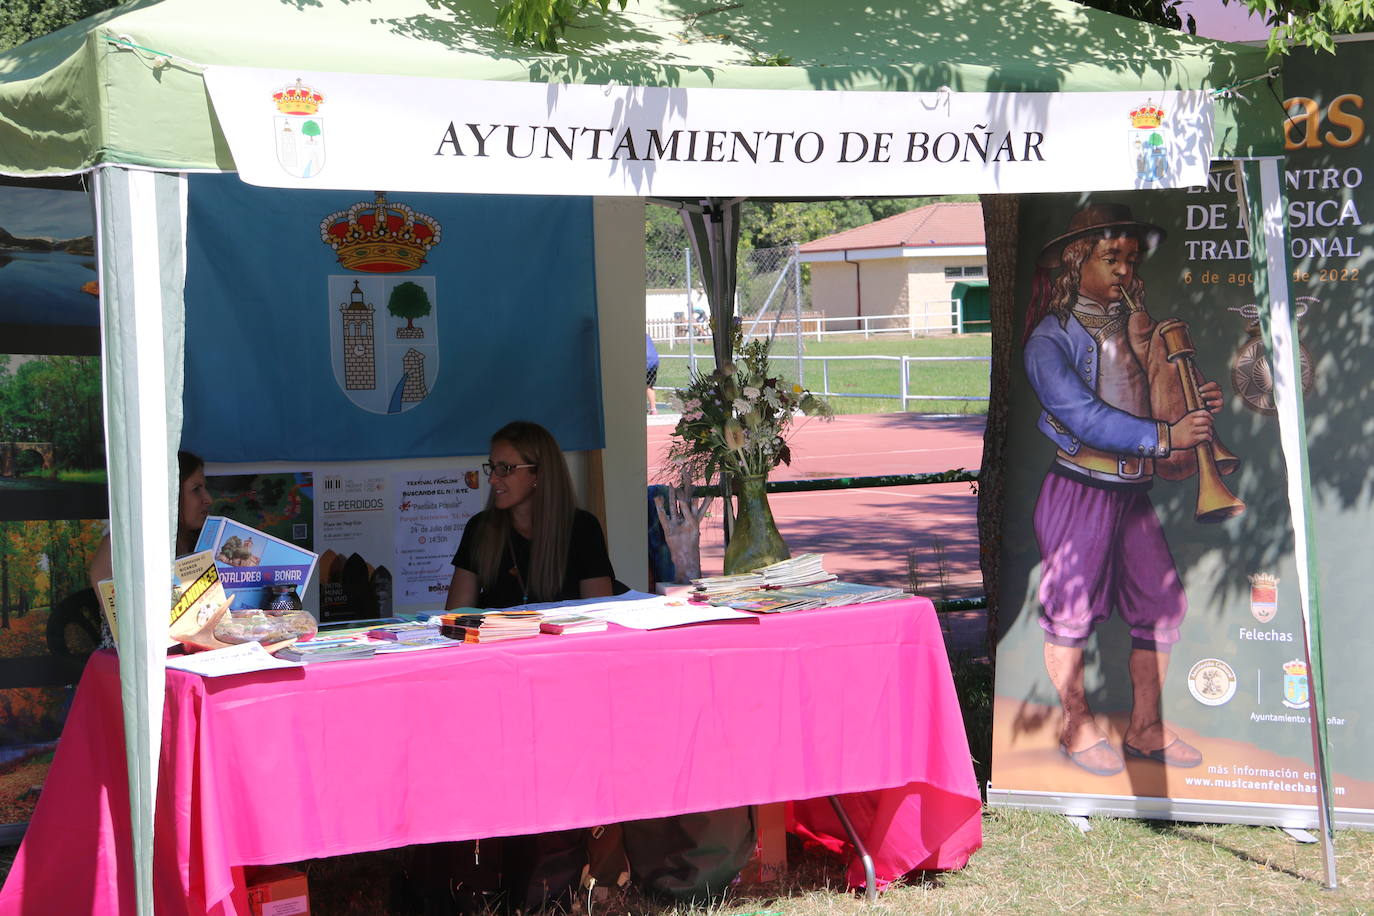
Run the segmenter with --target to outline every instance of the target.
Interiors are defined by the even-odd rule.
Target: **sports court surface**
[[[932,583],[921,592],[938,597],[936,546],[943,547],[947,597],[970,597],[983,594],[978,562],[975,495],[970,483],[955,483],[778,494],[770,494],[770,504],[780,531],[793,553],[814,552],[824,554],[827,570],[849,581],[907,587],[907,552],[915,548],[922,575]],[[793,464],[776,469],[769,479],[776,480],[936,472],[959,468],[975,471],[981,464],[984,417],[978,416],[946,418],[902,413],[839,416],[828,422],[806,418],[796,424],[790,437]],[[677,417],[660,415],[647,417],[649,482],[668,483],[670,475],[663,458]],[[701,538],[703,574],[721,573],[723,534],[718,506],[704,522]]]

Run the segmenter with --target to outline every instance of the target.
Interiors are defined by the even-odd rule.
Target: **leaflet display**
[[[317,554],[241,523],[221,516],[209,516],[196,545],[196,551],[211,550],[225,591],[232,599],[231,610],[268,607],[271,599],[270,587],[280,585],[294,586],[299,593],[309,585],[315,569]]]

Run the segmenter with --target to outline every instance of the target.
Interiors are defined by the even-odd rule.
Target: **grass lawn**
[[[900,362],[893,357],[988,357],[990,353],[990,334],[969,334],[961,336],[922,337],[914,338],[897,335],[875,336],[867,340],[859,335],[805,341],[804,386],[820,394],[826,385],[837,413],[850,414],[900,411]],[[988,397],[989,363],[985,361],[909,363],[909,395]],[[661,358],[658,382],[659,389],[686,385],[688,369],[688,346],[682,342],[675,346],[657,345]],[[947,414],[986,413],[987,401],[936,400],[911,402],[910,411]],[[782,375],[795,381],[798,373],[791,338],[780,338],[773,349],[773,361]],[[709,341],[697,341],[696,352],[702,371],[712,367]],[[885,357],[889,359],[837,359],[824,366],[817,357]],[[843,397],[845,393],[888,395],[884,398]]]

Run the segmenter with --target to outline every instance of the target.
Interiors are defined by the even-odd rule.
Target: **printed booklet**
[[[221,583],[232,600],[231,610],[268,608],[271,596],[269,588],[274,585],[294,585],[299,593],[304,593],[315,570],[317,554],[284,540],[274,537],[235,520],[219,516],[208,516],[196,546],[196,551],[212,550]]]

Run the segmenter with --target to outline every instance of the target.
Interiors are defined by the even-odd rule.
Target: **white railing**
[[[989,328],[965,328],[961,300],[932,300],[927,306],[949,304],[949,314],[935,313],[915,314],[901,313],[855,316],[826,316],[820,313],[804,312],[801,319],[802,333],[807,337],[820,341],[829,336],[860,335],[867,340],[876,335],[902,334],[911,338],[937,334],[962,334],[968,330],[981,331]],[[646,319],[646,332],[657,342],[679,343],[705,340],[710,345],[709,325],[699,321],[692,329],[684,319]],[[774,319],[760,321],[757,331],[745,317],[746,337],[766,336],[774,331]],[[782,328],[779,333],[793,333],[794,318],[785,315],[780,321]]]
[[[913,364],[949,362],[987,362],[990,373],[991,356],[954,356],[932,357],[872,355],[836,355],[832,356],[802,356],[804,363],[821,362],[821,385],[808,384],[808,388],[817,394],[828,398],[832,397],[899,400],[903,411],[908,410],[910,402],[933,401],[989,401],[989,395],[931,395],[911,393],[910,368]],[[835,362],[850,362],[860,360],[874,360],[899,364],[899,394],[834,391],[830,389],[830,363]],[[660,360],[679,359],[689,360],[689,370],[695,372],[700,361],[709,361],[711,355],[708,348],[700,354],[660,354]],[[658,386],[656,390],[672,392],[673,386]],[[813,379],[814,375],[807,373],[806,380]]]

